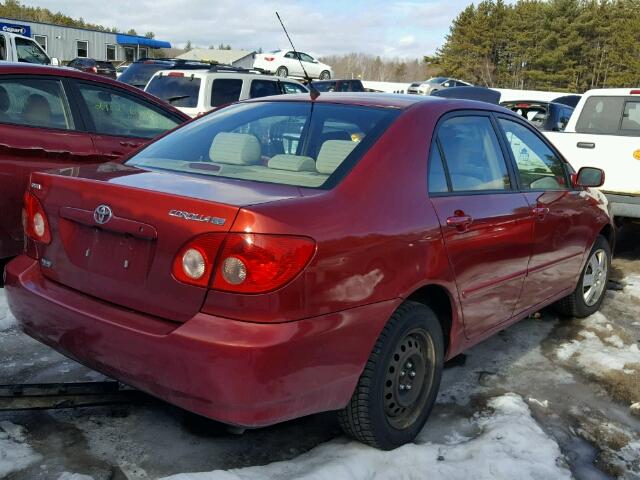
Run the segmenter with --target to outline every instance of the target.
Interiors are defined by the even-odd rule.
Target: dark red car
[[[139,90],[116,81],[70,69],[21,64],[0,64],[0,191],[3,197],[0,212],[0,259],[14,256],[22,251],[23,234],[20,217],[23,197],[31,171],[68,167],[70,172],[77,166],[114,160],[138,148],[160,134],[186,121],[189,117],[158,99]]]
[[[81,167],[68,172],[34,174],[25,201],[26,251],[6,267],[6,290],[11,309],[26,333],[89,366],[182,407],[229,424],[255,427],[335,409],[347,434],[385,450],[412,440],[423,426],[435,402],[444,361],[520,319],[554,302],[565,313],[583,317],[597,310],[604,296],[615,232],[602,196],[589,188],[603,182],[602,170],[585,168],[577,175],[558,153],[525,119],[501,107],[469,101],[379,94],[322,94],[314,102],[306,95],[272,97],[231,105],[182,127],[133,155],[126,163]]]

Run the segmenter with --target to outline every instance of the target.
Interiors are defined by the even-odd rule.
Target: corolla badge
[[[226,223],[226,219],[222,218],[205,215],[173,209],[169,211],[169,216],[181,218],[187,220],[209,223],[217,225],[223,225]]]
[[[93,215],[94,219],[97,224],[106,224],[113,217],[113,213],[110,207],[106,205],[99,205],[94,211]]]

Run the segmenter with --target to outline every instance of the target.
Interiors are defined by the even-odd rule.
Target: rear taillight
[[[31,239],[40,243],[49,244],[51,240],[51,236],[48,219],[44,210],[40,202],[36,196],[30,192],[26,192],[24,196],[24,205],[22,213],[22,219],[25,234]]]
[[[93,73],[97,73],[98,71],[97,67],[95,66],[94,66],[90,68],[90,71]]]
[[[184,77],[184,73],[182,72],[171,72],[166,76],[173,77]]]
[[[217,260],[215,275],[211,287],[216,290],[239,293],[263,293],[275,290],[285,285],[302,271],[312,256],[315,250],[315,243],[312,239],[305,237],[261,234],[243,233],[229,233]]]
[[[275,57],[271,56],[265,56],[264,59],[265,60],[270,62],[271,61],[275,60]]]
[[[174,278],[183,283],[204,287],[210,286],[216,290],[238,293],[263,293],[275,290],[285,285],[303,270],[315,251],[315,241],[306,237],[243,233],[231,233],[227,234],[213,233],[199,236],[183,246],[174,259],[172,271]]]
[[[212,273],[217,253],[226,235],[213,233],[214,234],[205,234],[197,237],[182,247],[174,259],[172,270],[173,276],[179,281],[183,283],[204,287],[208,287]]]

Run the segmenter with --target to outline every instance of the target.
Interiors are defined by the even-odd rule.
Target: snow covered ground
[[[640,244],[637,231],[621,239],[614,275],[626,285],[623,291],[609,291],[601,312],[582,320],[559,320],[552,311],[543,311],[541,317],[527,319],[477,346],[447,365],[438,402],[430,419],[415,443],[390,452],[382,452],[345,439],[330,412],[232,436],[220,425],[152,399],[130,405],[52,411],[0,413],[0,477],[15,480],[113,480],[167,478],[171,480],[339,479],[558,479],[571,478],[640,480],[640,411],[640,366]],[[94,380],[103,377],[61,356],[18,332],[7,309],[4,294],[0,289],[0,383]]]

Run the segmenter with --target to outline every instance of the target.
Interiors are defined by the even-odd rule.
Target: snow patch
[[[2,421],[0,424],[0,478],[3,478],[10,473],[21,470],[41,459],[41,456],[33,451],[31,447],[26,442],[26,434],[24,428],[7,421]]]
[[[15,322],[15,319],[11,313],[10,313],[4,289],[0,289],[0,332],[7,330],[14,326]]]
[[[394,478],[409,480],[433,479],[460,480],[529,479],[571,479],[571,472],[563,466],[562,454],[556,442],[545,434],[531,416],[529,408],[519,395],[508,394],[492,399],[488,405],[494,411],[475,415],[471,421],[475,423],[481,433],[473,439],[447,431],[446,443],[409,444],[390,452],[379,451],[356,442],[333,441],[320,446],[292,460],[274,463],[265,466],[204,473],[186,473],[169,476],[164,480],[252,480],[274,478],[279,480],[296,479],[316,480]]]
[[[94,480],[94,478],[88,475],[74,473],[64,472],[56,479],[59,480]]]
[[[630,275],[625,278],[624,283],[624,288],[623,292],[635,298],[640,300],[640,275]]]

